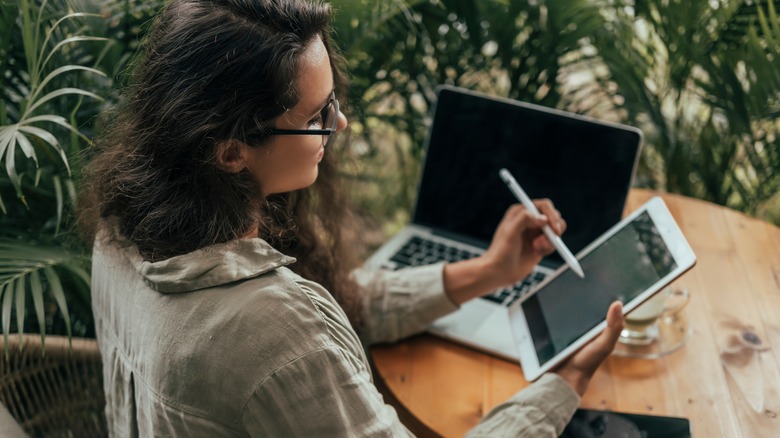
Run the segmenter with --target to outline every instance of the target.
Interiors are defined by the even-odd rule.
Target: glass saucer
[[[691,332],[683,311],[677,314],[661,316],[657,321],[657,338],[652,342],[646,345],[630,345],[619,340],[613,353],[613,355],[633,358],[654,359],[663,357],[681,348],[687,341],[690,336]]]

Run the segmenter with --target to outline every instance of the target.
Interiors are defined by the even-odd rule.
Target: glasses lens
[[[334,98],[323,110],[322,116],[323,124],[323,129],[327,129],[331,130],[330,135],[323,135],[323,146],[327,147],[331,143],[338,125],[338,121],[339,105],[338,100]]]
[[[334,114],[334,101],[330,101],[329,104],[324,107],[321,111],[322,129],[330,129],[333,121],[335,119]]]
[[[331,115],[329,120],[331,124],[330,129],[335,130],[337,129],[338,121],[339,107],[339,103],[335,96],[329,107],[331,108]]]

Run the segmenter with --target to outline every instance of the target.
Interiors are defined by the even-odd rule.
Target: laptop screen
[[[531,198],[550,198],[568,223],[568,229],[562,238],[573,253],[577,253],[621,219],[626,198],[631,185],[641,143],[641,133],[636,129],[620,125],[603,123],[529,104],[499,99],[447,87],[440,89],[428,142],[425,161],[414,216],[414,223],[448,234],[466,238],[486,247],[506,209],[516,200],[499,177],[499,170],[504,167],[510,171]],[[547,264],[557,266],[563,261],[556,253],[546,259]]]

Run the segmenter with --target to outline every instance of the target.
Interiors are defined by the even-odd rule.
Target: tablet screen
[[[628,303],[675,269],[677,264],[648,213],[644,212],[580,260],[585,276],[584,280],[568,269],[547,284],[538,292],[522,303],[522,307],[540,364],[544,364],[601,322],[605,317],[607,308],[615,299]]]

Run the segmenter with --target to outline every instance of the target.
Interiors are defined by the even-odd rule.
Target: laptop
[[[499,169],[507,167],[531,198],[550,198],[567,222],[568,228],[562,239],[575,255],[620,220],[638,162],[642,140],[641,132],[636,128],[602,121],[540,106],[492,96],[450,86],[443,86],[438,89],[412,221],[373,254],[366,263],[369,268],[395,270],[445,261],[454,262],[479,256],[487,249],[497,226],[509,206],[517,202],[499,176]],[[428,329],[432,333],[510,360],[520,360],[510,330],[508,306],[565,263],[556,253],[545,258],[529,277],[512,286],[464,303],[458,311],[437,320]]]

